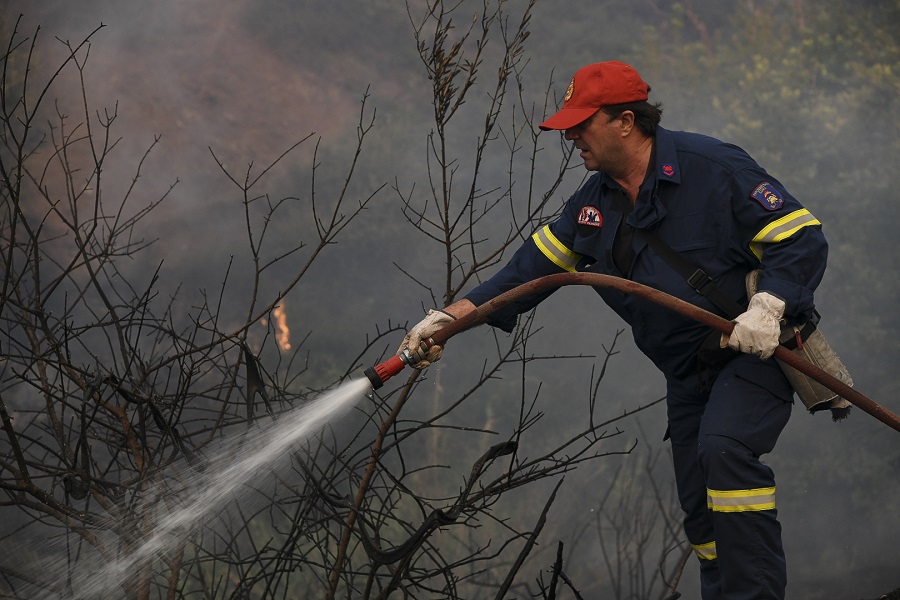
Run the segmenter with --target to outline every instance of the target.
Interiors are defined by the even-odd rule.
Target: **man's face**
[[[565,131],[565,138],[574,142],[575,147],[579,150],[586,169],[590,171],[615,171],[618,164],[621,160],[623,147],[620,127],[615,126],[619,121],[618,117],[612,118],[602,110],[598,111],[581,123]]]

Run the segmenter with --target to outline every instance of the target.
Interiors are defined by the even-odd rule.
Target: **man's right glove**
[[[430,309],[425,318],[416,325],[408,332],[398,350],[396,354],[401,354],[405,349],[409,350],[410,356],[414,362],[414,368],[421,369],[428,367],[433,362],[439,360],[442,354],[442,346],[434,345],[426,352],[421,347],[422,340],[430,338],[435,333],[457,318],[441,310]]]
[[[750,299],[747,310],[734,320],[735,326],[730,336],[722,335],[721,347],[730,346],[732,349],[757,356],[764,360],[770,358],[778,345],[781,331],[781,322],[785,309],[785,301],[767,292],[757,292]]]

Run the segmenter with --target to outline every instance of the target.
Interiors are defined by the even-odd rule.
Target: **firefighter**
[[[441,357],[439,345],[423,354],[418,343],[453,320],[508,290],[545,275],[567,271],[591,271],[625,278],[660,290],[725,317],[724,312],[649,245],[643,232],[650,231],[678,254],[710,276],[719,290],[743,306],[729,337],[650,302],[609,288],[595,288],[599,296],[631,326],[636,344],[664,374],[667,386],[667,430],[686,535],[699,561],[703,600],[783,599],[786,585],[786,565],[776,507],[776,486],[773,472],[759,458],[772,450],[791,413],[794,391],[772,357],[783,324],[803,324],[814,314],[813,293],[823,276],[828,248],[818,220],[741,148],[701,134],[671,131],[660,127],[661,104],[648,102],[649,87],[633,67],[614,60],[581,67],[567,87],[562,108],[540,125],[541,130],[562,130],[593,176],[571,196],[557,220],[535,232],[516,252],[507,265],[460,300],[441,310],[432,310],[407,335],[400,350],[409,349],[422,368]],[[531,309],[552,292],[523,300],[492,313],[490,324],[508,332],[514,328],[517,315]],[[759,269],[758,288],[748,299],[744,276]]]

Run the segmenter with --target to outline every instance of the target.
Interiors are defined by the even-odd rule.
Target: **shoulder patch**
[[[596,207],[590,206],[583,206],[578,217],[578,225],[588,225],[596,227],[602,227],[602,216],[600,212]]]
[[[770,183],[766,182],[762,182],[755,188],[751,194],[751,198],[758,202],[767,210],[772,211],[780,209],[784,203],[784,199]]]

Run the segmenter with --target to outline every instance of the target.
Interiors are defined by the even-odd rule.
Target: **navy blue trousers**
[[[760,461],[760,457],[772,450],[791,413],[794,392],[774,360],[764,361],[743,353],[727,363],[705,390],[698,381],[668,383],[668,422],[679,499],[685,515],[683,528],[700,561],[702,600],[783,599],[786,585],[786,566],[775,502],[775,481],[773,471]]]

